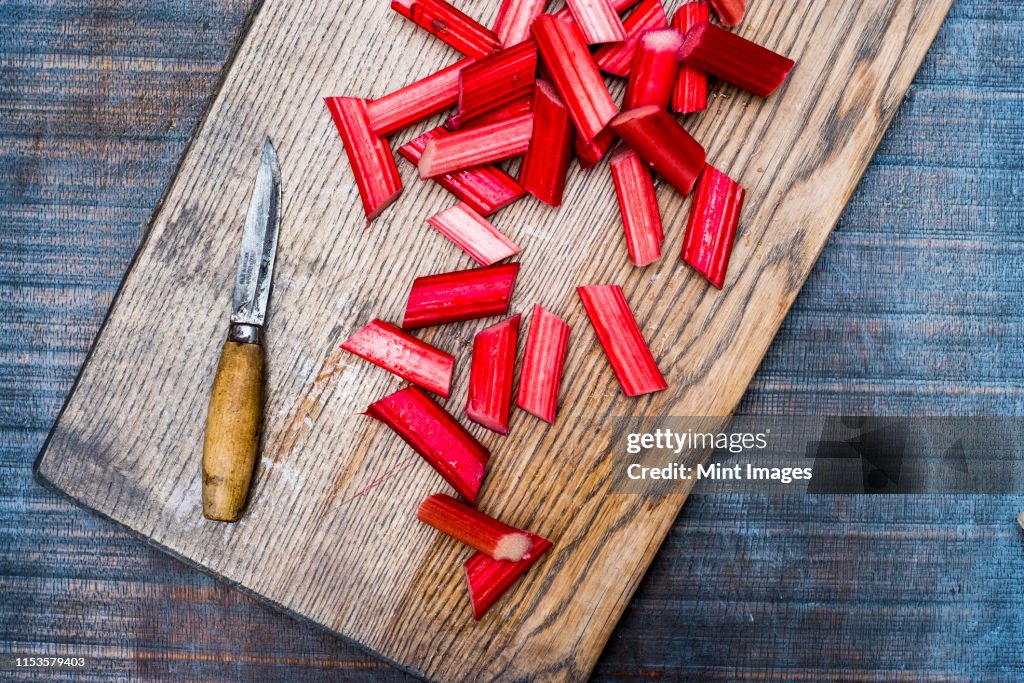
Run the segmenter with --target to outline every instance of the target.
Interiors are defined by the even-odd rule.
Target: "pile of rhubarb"
[[[345,342],[342,347],[413,384],[370,405],[366,414],[386,424],[435,469],[463,501],[439,493],[428,497],[419,508],[419,519],[476,551],[464,564],[474,616],[477,620],[553,543],[540,536],[508,525],[475,509],[491,452],[427,392],[449,398],[455,358],[410,334],[410,330],[456,322],[508,315],[519,264],[506,262],[522,250],[487,219],[500,209],[529,195],[552,206],[560,206],[573,157],[583,169],[596,168],[605,157],[616,191],[628,257],[639,268],[659,261],[665,234],[651,172],[684,196],[694,192],[680,257],[717,288],[723,288],[744,198],[744,189],[725,172],[707,163],[705,149],[684,128],[677,115],[691,115],[707,108],[709,76],[765,98],[774,93],[795,63],[724,28],[741,23],[747,0],[700,0],[681,4],[669,20],[661,0],[568,0],[566,9],[545,14],[546,0],[502,0],[494,28],[487,28],[444,0],[392,0],[391,8],[464,55],[461,61],[380,98],[332,97],[325,101],[341,136],[369,223],[403,192],[391,140],[407,136],[397,153],[417,167],[421,178],[435,181],[458,201],[426,222],[471,257],[480,267],[419,277],[413,282],[401,327],[374,319]],[[533,305],[517,388],[513,383],[521,315],[510,316],[475,334],[465,417],[493,432],[507,435],[513,394],[519,408],[553,425],[571,328],[563,319],[539,305]],[[625,395],[639,396],[666,389],[668,385],[618,284],[577,286],[578,296]],[[450,110],[443,125],[409,135],[413,125]],[[627,79],[621,104],[612,97],[605,78]],[[509,161],[522,159],[514,176]]]

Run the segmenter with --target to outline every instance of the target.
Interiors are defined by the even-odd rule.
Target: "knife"
[[[264,365],[263,332],[271,286],[280,223],[281,181],[277,153],[268,137],[264,143],[261,161],[250,201],[241,243],[227,339],[223,347],[214,380],[207,416],[203,456],[202,499],[204,517],[214,521],[236,522],[240,517],[246,502],[254,470],[262,421]]]

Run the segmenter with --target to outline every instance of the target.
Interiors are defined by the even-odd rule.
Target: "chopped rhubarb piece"
[[[567,108],[579,134],[588,142],[597,138],[617,112],[617,108],[594,62],[581,33],[577,27],[548,15],[542,15],[534,22],[532,29],[540,54],[554,84]]]
[[[494,30],[503,46],[508,47],[518,44],[528,39],[530,35],[530,27],[535,18],[541,14],[548,0],[502,0],[495,23]]]
[[[480,318],[502,315],[507,313],[520,263],[510,263],[420,277],[414,281],[407,303],[402,328],[407,330]]]
[[[391,5],[392,9],[468,57],[480,58],[497,51],[500,47],[498,37],[490,30],[444,0],[392,0]]]
[[[676,54],[682,43],[682,34],[674,28],[663,28],[649,31],[643,34],[637,44],[625,95],[623,109],[632,109],[647,105],[657,105],[662,108],[667,108],[676,82],[679,66]]]
[[[617,285],[594,285],[576,288],[598,338],[626,396],[633,397],[664,390],[668,386],[656,363],[624,296],[622,289]]]
[[[446,398],[448,398],[454,364],[453,356],[408,334],[390,323],[374,319],[342,344],[343,348],[384,369],[406,380]]]
[[[792,60],[731,32],[703,21],[689,30],[678,53],[678,58],[687,65],[705,72],[743,89],[763,97],[769,96],[780,86],[795,64]]]
[[[463,68],[474,63],[475,59],[467,58],[420,80],[368,103],[367,108],[371,126],[376,135],[387,136],[404,129],[454,106],[458,99],[459,74]]]
[[[498,167],[487,165],[472,169],[445,174],[432,179],[472,209],[483,216],[488,216],[499,209],[524,196],[525,192],[514,178]],[[411,141],[399,149],[399,154],[412,163],[417,165],[429,140],[447,136],[451,133],[443,128],[437,128],[429,131]]]
[[[371,128],[366,101],[362,99],[343,97],[327,97],[325,101],[340,135],[353,172],[367,220],[372,221],[399,197],[403,189],[392,152],[387,140],[375,134]]]
[[[646,266],[660,259],[663,228],[650,170],[635,152],[623,147],[615,153],[609,161],[625,232],[626,241],[630,260],[637,266]]]
[[[507,434],[508,430],[516,349],[521,315],[516,315],[479,332],[474,339],[466,412],[470,420],[500,434]]]
[[[704,72],[686,64],[680,64],[679,72],[673,94],[672,108],[676,113],[686,114],[705,110],[707,106],[707,77]],[[672,25],[684,35],[696,24],[709,21],[709,4],[703,0],[693,2],[687,2],[678,9],[673,18]]]
[[[506,48],[463,69],[459,78],[459,112],[454,118],[460,123],[476,118],[503,105],[528,95],[532,92],[537,68],[537,51],[534,41],[526,41],[510,48]]]
[[[564,320],[535,304],[532,313],[522,365],[516,403],[522,409],[553,425],[557,414],[559,392],[571,328]]]
[[[695,193],[685,234],[681,258],[703,275],[716,287],[721,289],[724,283],[737,229],[745,192],[741,186],[716,168],[708,165],[704,170]]]
[[[710,0],[713,7],[720,21],[724,26],[733,27],[741,23],[745,13],[746,5],[746,0]]]
[[[419,508],[417,518],[422,522],[482,553],[493,559],[517,562],[523,559],[532,544],[532,539],[527,532],[508,525],[473,508],[445,494],[434,494],[425,499]]]
[[[533,118],[532,113],[503,121],[459,130],[447,136],[432,139],[427,142],[418,164],[420,177],[425,179],[490,164],[525,154],[528,150],[533,130]]]
[[[610,0],[615,11],[620,14],[627,11],[634,6],[638,4],[642,0]],[[575,23],[575,20],[569,7],[565,7],[550,15],[555,18],[564,22]]]
[[[568,169],[572,158],[575,129],[565,106],[552,86],[547,81],[537,80],[533,102],[534,132],[520,172],[519,180],[524,189],[538,199],[553,206],[559,206],[562,200]]]
[[[611,0],[567,0],[567,5],[583,35],[588,45],[596,44],[621,42],[627,40],[627,34]]]
[[[488,266],[520,252],[520,248],[487,220],[464,204],[460,203],[427,219],[430,225],[462,249],[481,265]]]
[[[616,139],[616,134],[611,128],[607,128],[594,139],[588,141],[577,135],[575,141],[575,152],[580,164],[581,168],[585,170],[595,166],[605,155]]]
[[[643,0],[623,22],[627,37],[625,41],[603,45],[594,54],[594,60],[599,69],[603,72],[622,77],[628,77],[637,42],[642,34],[649,30],[664,28],[668,25],[666,14],[661,0]]]
[[[475,553],[465,564],[466,576],[475,620],[480,620],[493,604],[553,545],[548,539],[526,532],[531,540],[530,548],[520,561],[496,560],[483,553]]]
[[[483,113],[473,118],[465,119],[457,113],[449,117],[444,124],[445,128],[451,131],[455,131],[462,127],[485,125],[519,117],[532,112],[533,107],[531,94],[506,103],[495,109]]]
[[[490,452],[453,417],[418,387],[411,386],[383,398],[370,405],[366,414],[386,424],[438,472],[465,500],[475,505],[480,487],[483,481]]]
[[[706,156],[704,148],[682,128],[673,116],[655,104],[621,113],[611,123],[611,128],[661,176],[683,195],[689,194],[705,164]]]

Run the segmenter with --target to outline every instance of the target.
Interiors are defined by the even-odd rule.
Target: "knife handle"
[[[204,444],[202,490],[204,517],[214,521],[237,522],[246,503],[255,466],[263,408],[264,353],[260,338],[260,328],[248,325],[232,325],[228,340],[223,346],[213,385],[207,418]]]

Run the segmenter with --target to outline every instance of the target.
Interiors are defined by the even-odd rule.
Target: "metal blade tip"
[[[271,139],[267,136],[264,143],[262,157],[262,164],[266,166],[270,169],[275,180],[275,182],[279,182],[280,170],[277,154]]]

